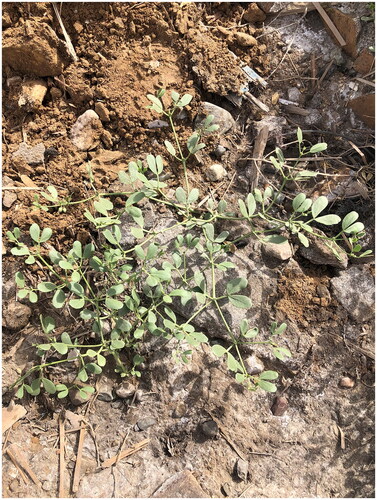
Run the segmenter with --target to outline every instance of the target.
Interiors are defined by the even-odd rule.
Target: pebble
[[[111,148],[113,145],[113,141],[111,133],[107,130],[103,130],[102,132],[101,139],[105,146],[109,148]]]
[[[100,137],[103,131],[101,122],[97,113],[92,110],[87,110],[78,118],[73,126],[72,125],[70,136],[73,143],[80,151],[85,151],[93,149],[98,145]]]
[[[226,152],[227,151],[225,147],[221,145],[218,145],[215,150],[214,153],[216,157],[220,159]]]
[[[169,126],[168,122],[161,120],[157,120],[159,119],[155,120],[154,120],[148,123],[147,126],[149,129],[153,129],[167,127]]]
[[[187,407],[185,403],[182,401],[180,402],[179,402],[174,410],[173,415],[174,418],[181,418],[185,415],[187,411]]]
[[[243,15],[243,19],[247,22],[251,22],[251,23],[264,21],[266,18],[266,14],[260,9],[256,3],[249,3],[249,4]]]
[[[212,164],[206,171],[206,176],[208,180],[212,182],[216,182],[222,180],[227,174],[227,172],[223,165],[219,164]]]
[[[217,133],[221,135],[224,134],[230,130],[235,127],[236,123],[231,114],[227,110],[223,108],[208,102],[203,102],[202,106],[205,116],[211,115],[215,116],[211,124],[215,124],[219,125],[219,130],[218,128]],[[199,114],[195,121],[195,128],[199,128],[203,120],[203,114]]]
[[[46,149],[44,144],[40,143],[34,146],[29,146],[26,142],[22,142],[19,146],[18,150],[14,152],[12,156],[15,158],[20,157],[26,161],[30,165],[36,165],[40,164],[44,162],[44,154]]]
[[[47,85],[45,81],[40,79],[34,80],[27,80],[22,83],[21,90],[21,94],[18,101],[19,108],[23,108],[27,111],[35,111],[39,109],[47,92]]]
[[[293,255],[292,248],[288,240],[286,242],[278,244],[272,243],[263,244],[262,249],[264,254],[270,257],[283,261],[290,259]]]
[[[240,458],[239,458],[236,463],[235,471],[238,478],[245,482],[247,481],[248,472],[249,464],[244,460]]]
[[[7,308],[4,308],[2,318],[3,326],[13,330],[20,330],[28,324],[32,311],[30,307],[14,300],[13,300],[8,303]]]
[[[109,122],[110,120],[109,110],[107,108],[102,102],[97,102],[95,105],[95,111],[98,115],[101,121],[104,122]]]
[[[254,354],[253,354],[244,359],[244,364],[247,371],[250,375],[256,375],[264,371],[265,368],[263,362]]]
[[[135,387],[132,383],[125,381],[119,386],[115,389],[115,392],[118,397],[122,399],[129,398],[133,396],[135,392],[136,388]]]
[[[14,192],[5,190],[2,201],[4,207],[6,208],[10,208],[17,199],[17,195]]]
[[[74,406],[78,406],[85,403],[89,400],[90,397],[85,399],[81,396],[79,389],[76,388],[69,391],[69,398],[71,402]]]
[[[218,426],[216,422],[212,420],[208,420],[210,421],[206,421],[200,426],[202,427],[202,431],[205,436],[213,438],[214,437],[218,434],[219,430]]]
[[[135,431],[143,431],[156,424],[158,422],[152,417],[145,417],[147,418],[140,419],[136,424],[134,428]]]
[[[256,38],[251,35],[249,35],[245,33],[240,32],[236,32],[234,36],[237,42],[240,46],[247,47],[254,46],[258,44]]]
[[[287,398],[286,398],[282,396],[277,396],[274,400],[271,410],[274,416],[281,416],[287,411],[288,407],[289,407]]]
[[[343,388],[349,389],[353,388],[355,384],[354,380],[349,377],[342,377],[339,382],[339,386]]]
[[[99,388],[99,390],[97,398],[98,400],[106,402],[110,402],[114,400],[113,392],[112,391],[112,387],[107,385]]]

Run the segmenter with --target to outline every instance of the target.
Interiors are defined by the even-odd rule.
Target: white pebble
[[[209,181],[214,182],[222,180],[227,174],[227,172],[223,165],[219,164],[213,164],[208,168],[206,172],[206,176]]]

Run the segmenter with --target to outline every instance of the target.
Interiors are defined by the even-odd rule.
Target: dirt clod
[[[350,389],[354,387],[355,383],[354,380],[349,377],[342,377],[339,382],[339,386],[346,389]]]
[[[31,316],[32,312],[31,308],[12,299],[8,304],[3,310],[3,316],[2,321],[4,326],[12,330],[19,330],[25,327],[28,323]]]
[[[280,396],[275,398],[273,404],[271,408],[271,410],[274,416],[283,416],[289,407],[287,398],[283,397],[284,396]]]

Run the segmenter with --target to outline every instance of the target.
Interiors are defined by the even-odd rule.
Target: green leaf
[[[24,245],[23,245],[19,247],[13,247],[11,250],[12,255],[19,256],[29,255],[30,253],[28,248]]]
[[[144,260],[146,256],[146,255],[143,249],[140,245],[136,245],[134,249],[135,253],[140,260]]]
[[[52,234],[52,229],[48,228],[44,228],[41,235],[40,240],[41,243],[48,241],[51,238]]]
[[[189,94],[184,94],[181,99],[177,102],[177,106],[182,107],[184,107],[188,105],[191,101],[193,97]]]
[[[327,143],[319,143],[315,145],[314,145],[310,148],[309,153],[318,153],[323,151],[327,149]]]
[[[353,211],[349,213],[343,218],[342,225],[342,229],[345,230],[350,226],[359,218],[359,214],[357,212]]]
[[[83,259],[89,259],[93,256],[95,249],[93,242],[85,245],[83,253]]]
[[[15,275],[15,281],[18,287],[20,288],[24,288],[25,286],[25,280],[24,276],[22,272],[16,272]]]
[[[122,309],[123,305],[124,305],[123,302],[120,301],[109,297],[106,297],[105,302],[106,307],[113,310],[118,310]]]
[[[45,390],[50,394],[55,394],[56,392],[56,388],[54,383],[48,379],[43,377],[42,378],[42,383],[44,387]]]
[[[298,210],[306,199],[306,195],[304,193],[300,193],[293,199],[292,204],[292,206],[294,211],[298,211]]]
[[[273,349],[273,353],[275,356],[277,358],[281,360],[285,360],[285,358],[290,357],[292,356],[289,350],[289,349],[281,347],[277,347]]]
[[[31,225],[29,231],[31,237],[35,242],[39,243],[40,239],[41,232],[40,228],[38,224],[35,223]]]
[[[29,293],[29,290],[27,289],[22,289],[18,291],[17,296],[21,299],[25,298]]]
[[[87,393],[88,394],[93,394],[95,392],[95,388],[90,386],[85,386],[84,388],[83,386],[81,390]]]
[[[99,374],[102,372],[102,368],[95,363],[89,363],[85,365],[85,368],[90,372],[95,374]]]
[[[142,228],[138,227],[131,227],[130,230],[131,234],[137,239],[142,239],[144,236],[144,232]]]
[[[262,372],[259,376],[259,379],[264,380],[274,380],[278,378],[279,376],[279,374],[277,372],[273,371],[264,371],[266,372]]]
[[[316,177],[318,174],[318,172],[316,172],[308,170],[302,170],[300,171],[299,171],[295,174],[294,179],[298,181],[301,180],[310,179],[308,178]]]
[[[99,200],[94,202],[94,206],[96,210],[100,213],[105,216],[108,216],[108,211],[113,209],[113,203],[109,200],[106,198],[100,198]]]
[[[147,94],[147,98],[153,103],[152,109],[153,109],[159,113],[162,113],[163,111],[163,105],[160,99],[159,99],[155,96],[152,94]]]
[[[94,318],[95,317],[95,313],[94,312],[89,310],[90,309],[85,309],[80,312],[80,317],[84,320],[89,320]]]
[[[358,233],[364,230],[364,224],[360,222],[357,222],[347,227],[344,231],[346,233],[352,234],[353,233]]]
[[[17,391],[15,395],[15,397],[20,399],[23,398],[24,394],[24,384],[22,384]]]
[[[63,332],[61,336],[61,341],[66,344],[71,345],[72,345],[72,341],[68,333],[67,332]]]
[[[54,283],[48,282],[38,283],[37,289],[42,292],[49,292],[56,289],[56,285]]]
[[[228,369],[234,372],[240,371],[241,373],[243,370],[243,369],[239,362],[236,360],[232,354],[228,352],[227,355],[227,363]]]
[[[125,342],[122,340],[113,339],[111,343],[111,348],[115,350],[116,349],[121,349],[125,346]]]
[[[337,215],[333,214],[329,214],[329,215],[319,217],[315,219],[316,221],[325,225],[331,225],[338,224],[341,220],[341,218]]]
[[[254,197],[252,193],[250,193],[247,195],[246,202],[248,210],[248,213],[250,217],[254,214],[256,207],[256,202]]]
[[[196,188],[195,188],[191,190],[188,196],[188,200],[187,198],[188,203],[192,203],[196,202],[199,196],[199,190]]]
[[[189,138],[187,142],[187,147],[190,153],[193,153],[195,149],[198,144],[200,136],[195,132]]]
[[[73,266],[71,262],[68,261],[63,259],[64,260],[59,261],[59,267],[64,270],[73,270]]]
[[[38,302],[38,295],[33,291],[29,291],[29,301],[32,303],[34,303]]]
[[[73,283],[77,283],[81,280],[81,276],[79,271],[75,270],[74,270],[71,275],[71,282]]]
[[[57,396],[60,400],[61,399],[65,398],[68,394],[69,393],[68,389],[64,389],[66,390],[63,390],[59,392],[58,392]]]
[[[273,335],[279,335],[283,333],[284,333],[287,328],[287,324],[286,323],[282,323],[278,328],[274,327],[273,331]]]
[[[68,347],[66,344],[62,343],[52,343],[52,347],[59,353],[63,355],[67,353],[68,351]]]
[[[267,392],[276,392],[277,388],[276,388],[275,384],[268,382],[264,380],[258,380],[257,385],[263,390]]]
[[[263,240],[264,243],[281,244],[287,242],[288,240],[287,238],[281,235],[274,234],[276,235],[270,235],[266,236]]]
[[[258,334],[259,333],[259,329],[256,327],[252,329],[249,329],[244,335],[245,338],[251,339],[255,338]]]
[[[187,200],[186,193],[182,187],[178,187],[175,193],[175,196],[178,202],[185,205]]]
[[[171,93],[171,97],[174,102],[177,102],[179,100],[180,96],[180,94],[173,90]]]
[[[114,285],[107,290],[107,295],[109,296],[113,296],[121,294],[124,290],[124,285],[120,283],[116,285]]]
[[[29,264],[34,264],[36,261],[35,257],[31,255],[25,260],[25,261],[26,264],[31,265]]]
[[[308,239],[303,233],[299,232],[297,234],[299,240],[304,247],[308,248],[309,246],[309,241]]]
[[[212,353],[219,357],[222,357],[227,351],[224,347],[219,344],[216,344],[211,346]]]
[[[229,300],[235,307],[243,309],[249,309],[252,305],[250,298],[242,295],[229,295]]]
[[[232,295],[238,292],[247,287],[248,283],[246,278],[242,277],[238,277],[229,281],[226,288],[228,295]]]
[[[55,321],[52,317],[48,316],[44,317],[41,315],[40,316],[40,320],[43,331],[46,335],[47,335],[53,331],[55,327]]]
[[[66,297],[64,292],[62,291],[64,290],[59,289],[58,291],[57,289],[52,299],[52,306],[58,309],[62,308],[64,306]]]
[[[300,145],[303,141],[303,135],[302,131],[300,127],[298,127],[297,132],[297,138]]]
[[[81,297],[83,298],[73,299],[69,300],[69,305],[74,309],[80,309],[84,307],[85,303],[85,298]]]
[[[240,210],[242,216],[247,218],[249,217],[247,209],[244,201],[240,199],[238,199],[238,202]]]
[[[88,375],[86,370],[84,369],[86,368],[82,368],[78,373],[77,377],[80,381],[85,382],[88,380]]]
[[[152,243],[151,243],[147,249],[146,256],[146,260],[149,260],[155,258],[159,250],[159,248],[156,244]]]
[[[328,199],[324,196],[319,196],[314,202],[311,209],[312,214],[313,218],[315,218],[327,207],[328,203]]]
[[[42,350],[43,351],[47,351],[51,348],[51,344],[49,343],[47,344],[39,344],[37,345],[38,349]]]
[[[97,357],[97,363],[100,367],[104,367],[106,364],[106,358],[100,354],[98,354]]]
[[[215,237],[214,236],[214,228],[213,224],[207,223],[209,224],[205,224],[203,227],[205,231],[206,235],[209,240],[213,242]]]
[[[167,150],[172,156],[176,156],[176,151],[174,147],[170,141],[166,140],[165,139],[164,144]]]

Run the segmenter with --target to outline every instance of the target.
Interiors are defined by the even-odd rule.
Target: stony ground
[[[365,248],[374,247],[374,134],[374,19],[368,3],[333,4],[327,11],[346,42],[341,49],[310,3],[306,15],[301,4],[273,4],[237,3],[95,3],[61,3],[61,20],[78,58],[74,62],[52,4],[42,3],[3,3],[3,232],[17,226],[26,231],[32,222],[54,229],[53,244],[62,252],[77,238],[84,243],[95,237],[80,205],[71,205],[65,213],[42,211],[33,204],[38,190],[53,184],[61,196],[71,196],[72,202],[86,197],[91,190],[85,165],[90,159],[98,191],[117,190],[118,172],[125,169],[130,160],[143,159],[150,151],[168,158],[162,142],[172,134],[147,107],[146,95],[161,87],[195,96],[190,107],[177,124],[179,135],[188,138],[205,101],[223,125],[190,167],[189,181],[205,195],[234,204],[251,189],[257,132],[266,125],[270,132],[263,156],[278,146],[294,158],[295,150],[285,145],[294,139],[299,125],[310,142],[328,142],[328,151],[314,163],[320,174],[317,182],[304,185],[309,196],[327,195],[333,211],[341,216],[356,209],[366,227]],[[286,362],[276,360],[266,349],[247,354],[254,369],[279,371],[278,394],[250,393],[240,387],[207,345],[196,351],[189,365],[178,365],[171,359],[169,347],[152,341],[145,343],[146,364],[141,378],[121,383],[109,366],[96,384],[96,396],[83,405],[80,400],[60,401],[46,396],[16,400],[8,387],[35,359],[33,344],[43,339],[38,317],[43,310],[17,299],[13,273],[20,269],[21,261],[10,254],[10,243],[3,238],[3,403],[6,416],[14,413],[15,403],[25,408],[20,419],[3,434],[3,446],[25,460],[19,471],[8,453],[3,455],[3,493],[5,497],[57,497],[59,489],[59,423],[63,418],[66,435],[63,488],[67,496],[82,498],[125,497],[374,497],[374,259],[345,259],[340,263],[320,247],[307,252],[294,242],[288,255],[270,251],[252,239],[230,257],[249,284],[253,305],[247,315],[263,329],[273,320],[289,323],[283,343],[293,354]],[[249,90],[262,104],[235,98],[245,79],[239,61],[253,68],[267,83],[266,87],[251,82]],[[224,337],[211,312],[198,316],[198,324],[212,340]],[[84,427],[81,474],[76,488],[73,484],[80,426]],[[183,175],[177,165],[168,163],[169,189],[182,185]],[[140,442],[140,449],[107,468],[103,462]],[[263,165],[258,187],[277,182],[267,164]],[[55,315],[65,329],[76,330],[71,317]],[[173,215],[151,212],[161,226]],[[219,177],[213,177],[213,163],[222,164]],[[240,228],[223,226],[219,230],[230,230],[235,239]],[[236,326],[237,310],[226,310]],[[291,186],[287,197],[293,197],[298,186]],[[81,129],[90,129],[90,135],[82,137]],[[35,475],[25,474],[25,463]]]

